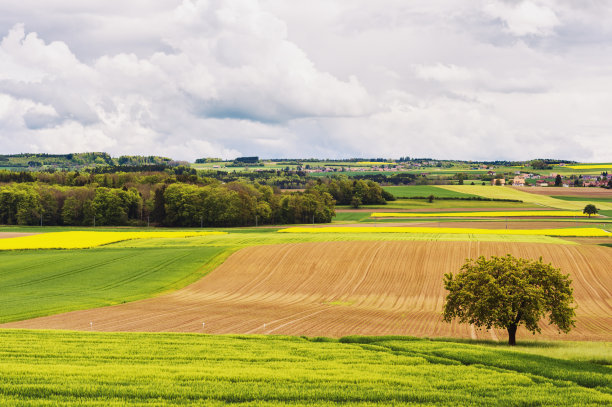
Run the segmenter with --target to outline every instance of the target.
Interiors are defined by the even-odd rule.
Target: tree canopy
[[[540,333],[539,321],[548,314],[549,323],[556,325],[560,332],[569,332],[574,325],[575,310],[570,277],[551,265],[543,263],[541,258],[537,261],[516,258],[509,254],[503,257],[492,256],[489,260],[482,256],[475,260],[470,259],[461,268],[457,276],[450,273],[444,275],[444,285],[448,293],[445,301],[443,315],[444,321],[450,322],[457,317],[460,322],[472,324],[477,327],[508,329],[509,345],[515,345],[517,327],[523,325],[532,333]]]
[[[589,219],[591,215],[596,215],[598,212],[599,211],[594,204],[587,204],[583,210],[583,213],[589,215]]]

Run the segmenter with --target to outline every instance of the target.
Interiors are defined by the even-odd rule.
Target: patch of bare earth
[[[505,331],[473,331],[468,324],[442,323],[441,315],[445,294],[442,282],[444,273],[457,272],[466,258],[506,254],[535,259],[542,257],[572,275],[575,298],[578,306],[576,328],[568,335],[559,335],[554,328],[542,322],[542,334],[537,338],[583,340],[612,340],[612,272],[612,250],[606,247],[494,242],[322,242],[250,247],[233,254],[225,263],[198,282],[168,295],[116,306],[68,313],[0,325],[1,328],[23,328],[89,330],[91,321],[95,331],[115,331],[196,332],[218,334],[270,334],[324,336],[337,337],[350,334],[480,338],[505,338]],[[519,329],[519,338],[534,338],[527,331]]]
[[[30,233],[10,232],[0,232],[0,239],[11,238],[27,236],[35,235],[39,233]]]

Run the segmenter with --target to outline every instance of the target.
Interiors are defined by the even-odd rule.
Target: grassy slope
[[[399,404],[470,405],[611,405],[611,367],[572,359],[571,355],[561,358],[548,356],[547,347],[533,347],[530,353],[481,344],[469,344],[450,341],[386,337],[382,338],[366,337],[344,338],[339,341],[298,338],[247,336],[210,336],[179,334],[143,334],[0,330],[0,404],[61,405],[220,405],[224,403],[245,403],[261,405],[395,405]],[[581,343],[574,343],[572,348],[581,348]]]
[[[0,322],[13,321],[74,310],[104,306],[150,297],[160,293],[179,288],[197,280],[222,262],[227,256],[228,248],[223,246],[211,247],[175,246],[177,247],[114,249],[110,247],[85,250],[49,250],[0,252]]]

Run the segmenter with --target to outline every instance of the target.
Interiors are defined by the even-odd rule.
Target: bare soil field
[[[28,233],[10,232],[0,232],[0,239],[9,238],[20,237],[34,235],[39,234],[37,233]]]
[[[440,336],[505,340],[507,334],[503,330],[479,331],[465,324],[446,324],[440,318],[445,292],[442,282],[443,273],[457,272],[466,258],[507,254],[536,259],[541,256],[572,275],[577,305],[577,325],[569,335],[559,335],[555,328],[542,323],[542,334],[535,338],[583,340],[612,340],[612,275],[612,250],[606,247],[587,245],[567,246],[563,245],[493,242],[422,242],[379,241],[375,242],[322,242],[249,247],[236,252],[223,264],[203,279],[185,288],[164,296],[115,306],[68,313],[0,325],[0,328],[27,328],[114,331],[135,331],[302,335],[335,337],[352,334],[373,335],[407,335],[436,337]],[[518,338],[534,338],[523,328],[519,328]]]
[[[583,188],[579,187],[575,188],[555,187],[511,187],[513,188],[525,192],[541,195],[554,196],[586,197],[608,198],[612,199],[612,189],[596,188],[591,187]]]

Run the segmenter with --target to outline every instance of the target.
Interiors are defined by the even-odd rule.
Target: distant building
[[[497,185],[505,186],[505,179],[501,178],[499,179],[492,179],[490,184],[494,186]]]
[[[512,185],[515,186],[525,186],[525,178],[521,176],[516,176],[513,178]]]

